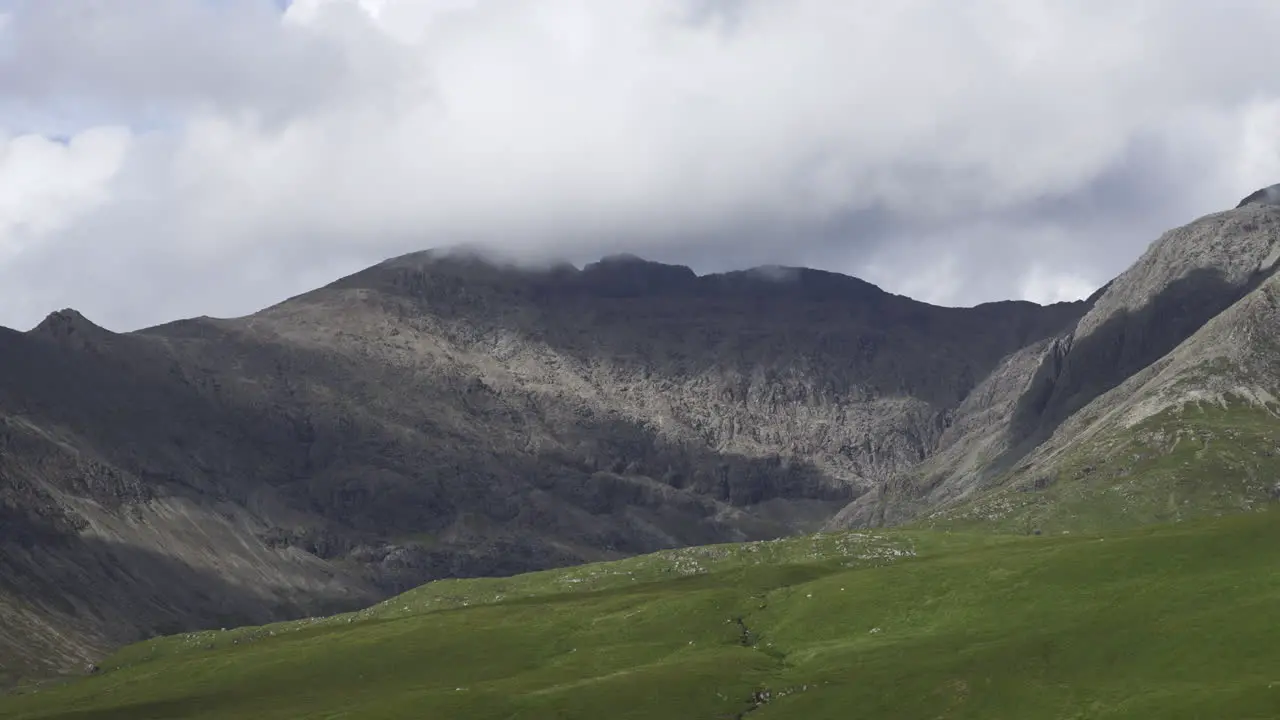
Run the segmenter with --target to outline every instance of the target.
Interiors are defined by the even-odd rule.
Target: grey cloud
[[[20,0],[10,14],[7,51],[0,56],[0,95],[10,107],[21,106],[26,113],[73,103],[59,114],[124,117],[133,122],[161,123],[195,105],[214,105],[233,111],[252,110],[271,117],[300,112],[343,93],[343,85],[353,84],[351,61],[329,38],[291,31],[281,24],[276,3],[265,0],[179,0],[159,3],[146,0],[58,0]]]
[[[738,27],[748,9],[757,0],[689,0],[686,7],[686,17],[689,22],[695,25],[714,25],[723,31],[731,32]]]
[[[189,314],[238,315],[394,254],[459,243],[490,245],[515,258],[587,260],[628,251],[707,272],[757,265],[812,265],[859,275],[890,290],[954,305],[1021,296],[1056,297],[1106,282],[1164,229],[1221,208],[1280,177],[1280,50],[1269,36],[1279,11],[1255,2],[1071,3],[1054,0],[895,3],[800,0],[637,0],[623,4],[572,0],[306,0],[283,20],[269,0],[68,1],[22,3],[4,32],[17,42],[0,68],[0,146],[17,132],[75,135],[89,125],[124,124],[133,130],[118,169],[104,174],[105,155],[60,162],[59,181],[9,179],[0,148],[0,324],[30,325],[50,309],[70,305],[115,329],[135,327]],[[40,192],[44,208],[72,197],[66,217],[37,234],[3,194]]]

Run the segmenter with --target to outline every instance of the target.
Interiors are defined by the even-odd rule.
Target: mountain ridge
[[[69,670],[119,644],[155,634],[351,609],[437,578],[501,575],[694,545],[766,539],[821,529],[993,517],[992,528],[1048,521],[1075,478],[1058,478],[1059,447],[1082,448],[1116,407],[1158,407],[1159,391],[1224,354],[1206,333],[1252,328],[1254,346],[1272,341],[1265,316],[1280,239],[1280,206],[1249,202],[1166,233],[1132,268],[1085,300],[1044,306],[1015,300],[954,309],[917,302],[854,278],[818,270],[770,267],[708,275],[623,254],[578,268],[563,262],[534,269],[462,252],[427,251],[395,257],[242,318],[193,318],[117,335],[68,310],[58,311],[27,333],[0,331],[0,553],[0,614],[21,631],[0,636],[0,649],[17,660],[0,678]],[[1279,394],[1264,356],[1254,351],[1240,376],[1255,404]],[[1148,387],[1143,378],[1170,366],[1185,374]],[[100,609],[73,587],[102,587]],[[1206,384],[1165,397],[1173,408]]]
[[[1024,374],[1019,406],[1002,418],[1007,461],[990,461],[977,471],[946,474],[934,467],[953,458],[944,452],[899,479],[895,488],[884,488],[874,506],[868,497],[844,510],[831,522],[832,527],[865,524],[924,513],[945,517],[949,513],[974,514],[962,500],[972,494],[989,494],[978,506],[997,504],[1035,505],[1027,499],[1062,481],[1061,453],[1094,437],[1107,438],[1122,433],[1167,409],[1201,401],[1224,402],[1224,384],[1232,396],[1265,408],[1280,387],[1280,370],[1254,347],[1274,343],[1275,330],[1269,322],[1248,321],[1241,308],[1268,307],[1280,253],[1280,211],[1274,206],[1249,202],[1234,210],[1211,214],[1165,234],[1125,273],[1116,279],[1071,332],[1049,343],[1030,364],[1015,368]],[[1105,466],[1112,451],[1084,451],[1095,459],[1080,462],[1082,476],[1093,474],[1095,466]],[[1252,359],[1249,368],[1228,368],[1241,348]],[[1254,501],[1267,499],[1263,487],[1255,485],[1249,493]],[[1185,511],[1170,511],[1144,520],[1176,519]],[[1225,504],[1239,506],[1252,502],[1241,496]],[[1121,480],[1127,472],[1121,468],[1109,480]],[[1179,482],[1193,487],[1199,484],[1186,477]],[[1222,342],[1223,333],[1236,337],[1234,342]],[[1004,511],[978,514],[993,519]],[[1029,380],[1025,375],[1030,365],[1036,368]],[[1208,375],[1197,368],[1216,367]]]

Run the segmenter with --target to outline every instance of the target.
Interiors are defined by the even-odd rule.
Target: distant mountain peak
[[[623,252],[607,255],[597,261],[584,266],[584,270],[596,267],[608,266],[615,267],[626,266],[659,269],[674,269],[679,271],[683,274],[694,274],[690,268],[680,265],[664,263],[647,259],[632,253]]]
[[[633,295],[660,292],[690,286],[697,281],[697,274],[689,267],[649,261],[630,253],[622,253],[607,256],[596,262],[588,264],[583,268],[580,278],[598,288],[607,288],[609,294]]]
[[[604,256],[598,262],[602,264],[647,264],[651,262],[635,254],[627,252],[622,252]]]
[[[89,320],[75,309],[67,308],[51,313],[38,325],[30,333],[61,339],[76,337],[83,340],[89,340],[109,336],[111,332]]]
[[[1259,204],[1280,206],[1280,182],[1258,190],[1245,197],[1236,207],[1240,208],[1250,204]]]

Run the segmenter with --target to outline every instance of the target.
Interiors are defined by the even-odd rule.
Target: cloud
[[[39,237],[62,230],[80,216],[108,200],[107,188],[127,152],[129,134],[122,129],[96,128],[80,134],[64,143],[34,134],[9,138],[0,136],[0,241],[0,253],[21,253],[23,240]]]
[[[587,259],[622,250],[711,271],[758,264],[813,265],[862,276],[890,290],[952,305],[1015,297],[1049,301],[1086,293],[1122,269],[1163,229],[1234,203],[1280,176],[1280,50],[1269,36],[1280,10],[1255,2],[1009,0],[866,2],[814,0],[297,0],[284,11],[270,0],[61,0],[57,2],[13,3],[0,33],[0,129],[72,136],[61,151],[1,159],[0,214],[0,324],[31,325],[50,309],[71,305],[113,328],[130,328],[192,314],[240,314],[399,252],[464,242],[494,245],[515,256]],[[42,187],[41,222],[7,220],[29,187]]]
[[[1088,279],[1070,272],[1060,272],[1041,264],[1032,265],[1021,281],[1020,294],[1024,299],[1043,304],[1078,300],[1091,294],[1097,287]]]

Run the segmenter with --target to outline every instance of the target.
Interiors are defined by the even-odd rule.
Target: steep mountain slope
[[[0,509],[0,677],[79,666],[107,649],[141,636],[199,626],[236,624],[350,607],[376,598],[375,588],[357,573],[339,572],[319,558],[299,550],[274,550],[258,540],[270,516],[229,495],[218,465],[233,456],[247,465],[271,462],[271,452],[255,452],[255,433],[265,429],[251,414],[222,410],[187,392],[170,372],[171,360],[146,340],[106,333],[73,313],[58,313],[28,335],[0,332]]]
[[[1013,355],[961,407],[951,436],[943,437],[938,454],[840,512],[832,526],[871,524],[923,517],[933,522],[978,522],[1008,529],[1078,529],[1177,519],[1204,513],[1246,509],[1273,497],[1272,474],[1280,427],[1274,416],[1280,381],[1277,265],[1280,260],[1280,209],[1260,190],[1231,211],[1212,214],[1162,236],[1134,266],[1108,285],[1071,332]]]
[[[72,311],[57,312],[30,333],[0,332],[0,675],[74,667],[125,641],[178,629],[239,624],[351,608],[437,577],[502,574],[694,544],[767,538],[815,528],[846,503],[931,455],[973,388],[1011,354],[1061,332],[1086,312],[1088,304],[1001,303],[966,309],[930,307],[830,272],[780,268],[698,277],[687,269],[616,256],[584,268],[519,269],[460,254],[421,253],[392,260],[244,319],[192,319],[122,336],[107,332]]]

